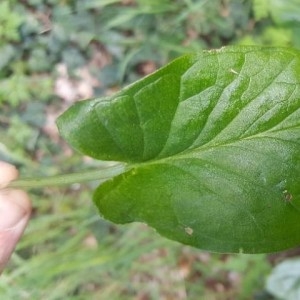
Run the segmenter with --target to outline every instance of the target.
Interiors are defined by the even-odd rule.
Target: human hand
[[[7,163],[0,161],[0,275],[3,270],[11,255],[17,243],[24,231],[30,216],[31,208],[31,204],[28,196],[23,190],[9,189],[5,189],[9,182],[17,178],[18,172],[15,167]]]

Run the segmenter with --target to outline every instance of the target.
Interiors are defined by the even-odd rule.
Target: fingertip
[[[31,209],[31,203],[28,196],[24,191],[20,190],[9,190],[9,189],[0,193],[0,216],[1,214],[0,223],[0,230],[8,230],[15,227],[20,221],[24,220],[28,221],[30,215]]]
[[[18,176],[18,171],[15,166],[12,165],[8,163],[1,161],[0,162],[0,188],[2,188],[6,186],[11,181],[17,178]]]
[[[13,201],[15,205],[17,205],[22,209],[24,210],[25,214],[30,214],[32,207],[32,205],[30,199],[28,195],[25,191],[17,189],[8,189],[7,191],[9,195],[9,198]]]
[[[7,189],[0,193],[0,260],[0,274],[3,269],[7,263],[16,245],[24,231],[30,217],[31,207],[31,203],[28,196],[24,191],[20,190],[11,190]]]

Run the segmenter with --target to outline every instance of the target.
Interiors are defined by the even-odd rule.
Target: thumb
[[[7,262],[23,232],[30,216],[31,206],[30,201],[27,195],[24,191],[18,190],[2,189],[0,192],[0,274]],[[16,177],[17,173],[14,167],[5,163],[0,162],[0,183],[3,185]]]

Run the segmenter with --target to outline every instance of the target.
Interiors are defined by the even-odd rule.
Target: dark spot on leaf
[[[283,197],[285,202],[291,202],[293,198],[292,194],[290,193],[286,190],[284,190],[283,193]]]
[[[188,235],[192,235],[193,233],[193,229],[189,227],[185,227],[185,231]]]

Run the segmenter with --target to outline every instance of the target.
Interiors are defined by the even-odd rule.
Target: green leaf
[[[272,5],[270,5],[270,10],[272,17],[277,24],[279,24],[294,23],[292,22],[298,23],[300,20],[300,13],[299,0],[291,0],[287,1],[281,0],[272,0]]]
[[[282,262],[275,267],[272,272],[267,281],[266,288],[268,292],[279,299],[292,300],[298,300],[300,297],[300,284],[299,280],[300,274],[300,259],[291,259]]]
[[[267,18],[270,10],[270,4],[269,0],[254,0],[253,3],[253,11],[255,16],[255,20],[258,21],[263,20],[261,19]]]
[[[116,223],[144,222],[155,228],[159,233],[171,239],[203,249],[220,252],[241,252],[254,253],[278,251],[300,244],[300,51],[284,48],[240,47],[228,47],[220,49],[182,56],[156,72],[124,89],[112,97],[79,102],[72,107],[58,119],[58,126],[63,137],[76,149],[85,154],[101,160],[116,160],[128,163],[128,171],[99,186],[94,195],[94,200],[102,216]]]

